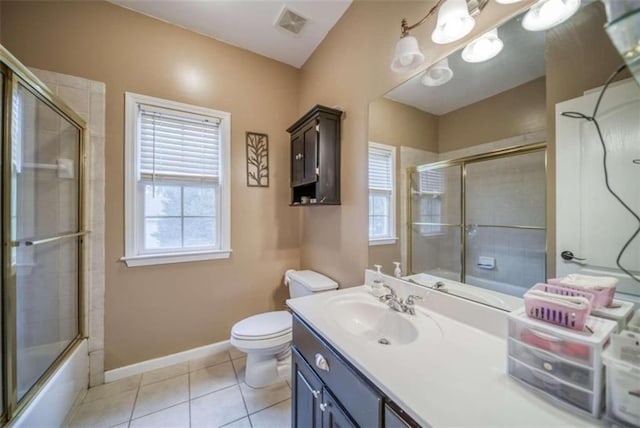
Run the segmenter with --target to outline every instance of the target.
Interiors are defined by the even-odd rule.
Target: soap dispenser
[[[383,277],[381,270],[382,265],[373,265],[377,270],[373,282],[371,289],[372,289],[372,293],[375,297],[379,297],[385,294]]]
[[[400,268],[401,263],[399,262],[393,262],[393,263],[395,266],[394,272],[394,276],[399,279],[402,275],[401,266]]]

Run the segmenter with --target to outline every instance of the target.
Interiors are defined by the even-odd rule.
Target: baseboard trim
[[[144,361],[130,365],[110,370],[105,372],[105,383],[111,382],[148,371],[162,368],[190,360],[209,356],[230,349],[231,347],[229,340],[223,341],[200,347],[161,357]]]

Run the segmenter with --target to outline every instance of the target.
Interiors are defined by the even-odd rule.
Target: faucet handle
[[[414,305],[416,300],[423,300],[423,297],[416,295],[410,295],[405,298],[405,304],[408,305]]]

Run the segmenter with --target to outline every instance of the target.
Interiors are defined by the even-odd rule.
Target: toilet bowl
[[[273,311],[251,316],[238,322],[232,327],[230,343],[239,350],[247,354],[245,373],[245,384],[255,388],[265,387],[289,376],[291,365],[290,360],[292,336],[292,315],[286,311]],[[290,270],[285,273],[285,285],[289,287],[289,294],[292,299],[338,288],[338,284],[329,278],[316,272],[308,270],[296,271]]]

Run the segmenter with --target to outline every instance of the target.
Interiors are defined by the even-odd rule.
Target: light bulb
[[[445,35],[449,38],[453,38],[460,34],[463,30],[463,22],[459,19],[454,19],[449,21],[443,25],[443,31]]]
[[[547,21],[552,20],[561,15],[563,11],[564,5],[563,0],[548,0],[540,7],[538,15],[540,19]]]

